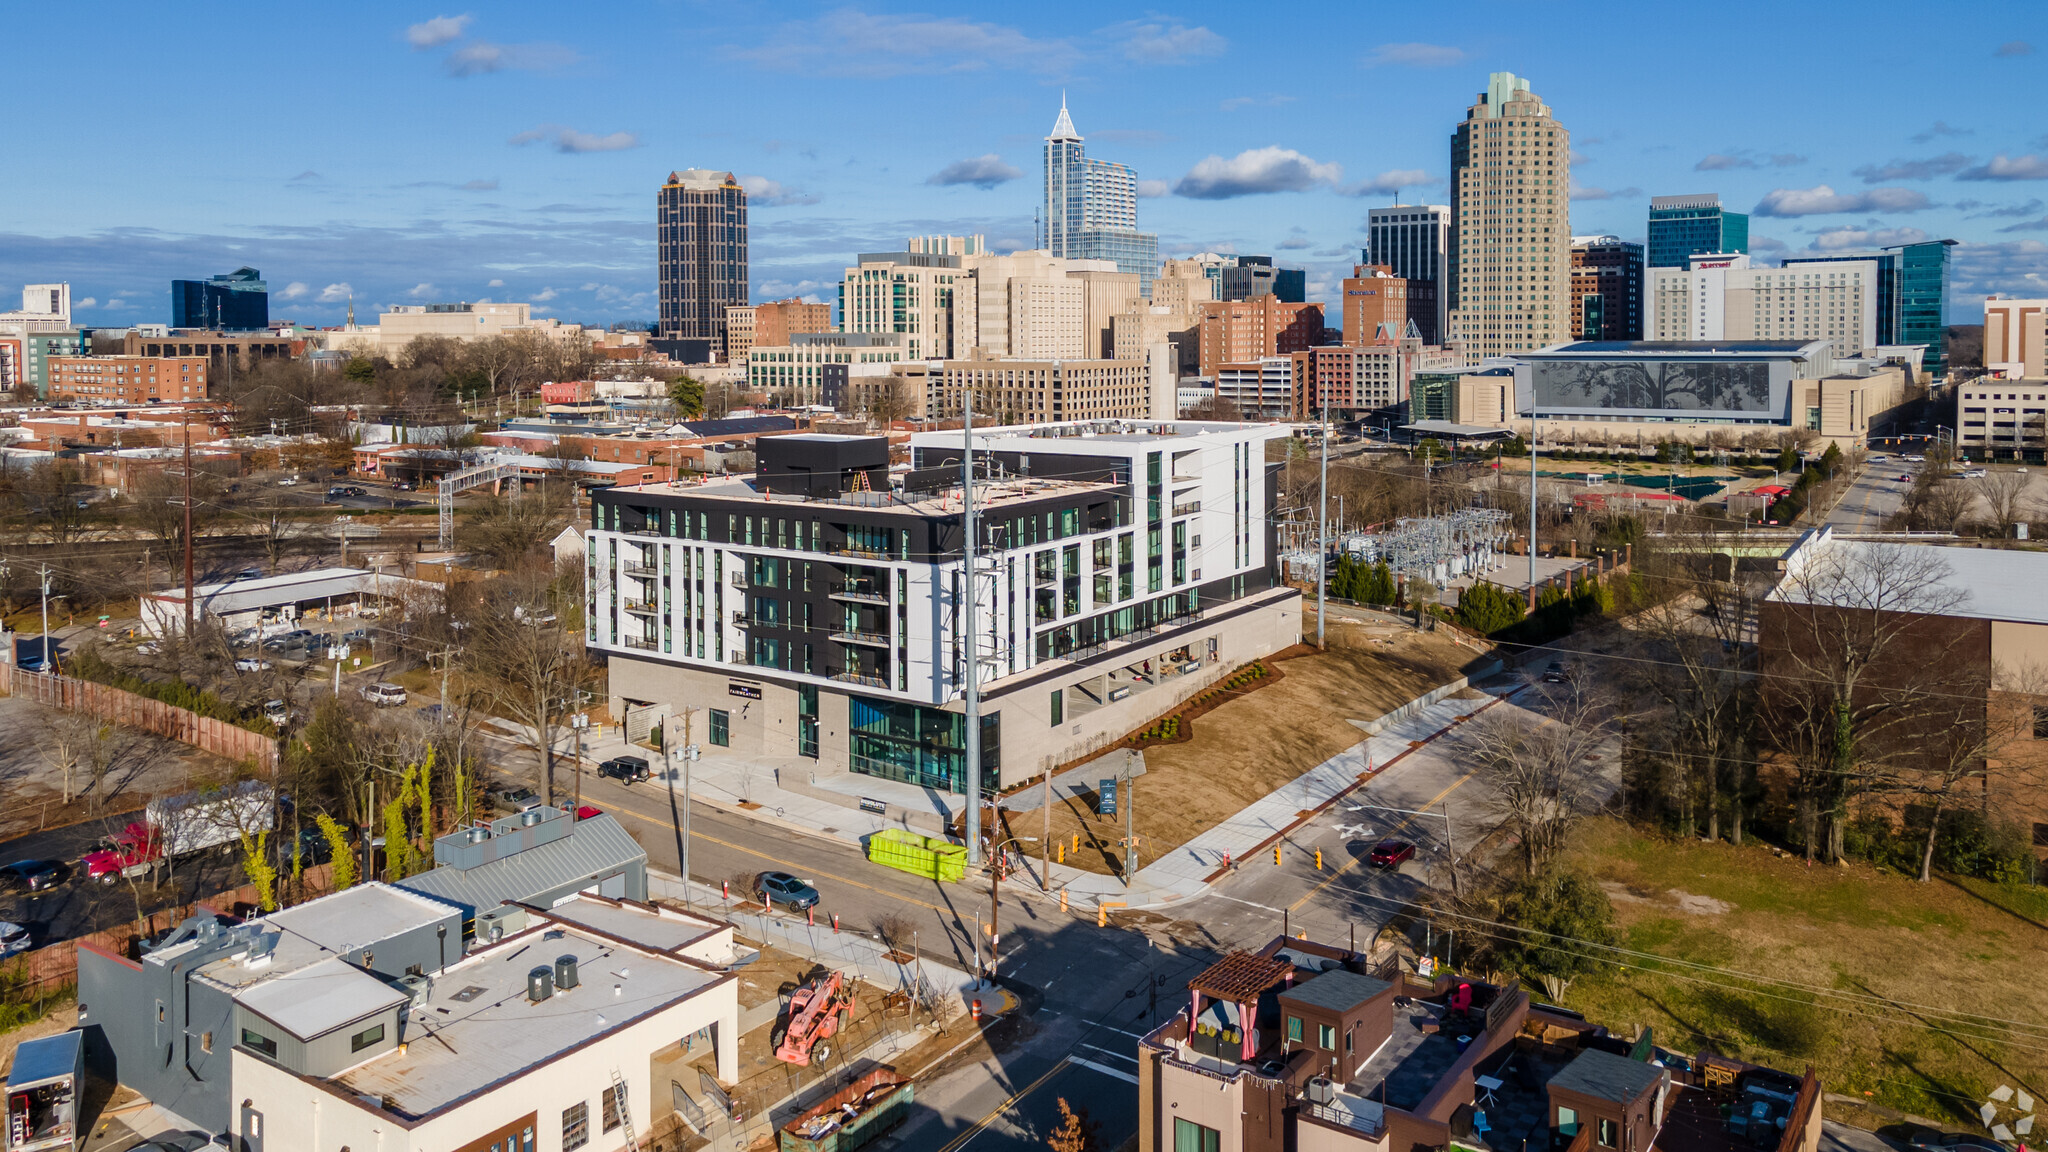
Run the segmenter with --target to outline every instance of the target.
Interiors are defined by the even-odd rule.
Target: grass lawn
[[[1765,847],[1674,841],[1606,820],[1588,825],[1575,862],[1609,887],[1626,947],[1742,972],[1900,1002],[1892,1011],[1705,974],[1702,980],[1618,966],[1572,983],[1565,1004],[1622,1033],[1633,1023],[1652,1026],[1659,1044],[1687,1053],[1705,1048],[1796,1073],[1813,1064],[1826,1089],[1971,1129],[1977,1104],[2002,1083],[2042,1096],[2048,1087],[2048,984],[2040,976],[2048,955],[2048,889],[2008,887],[1942,876],[1927,884],[1858,864],[1808,869],[1798,857],[1778,857]],[[1916,1018],[1905,1005],[2023,1021],[2041,1040],[1941,1022],[1944,1032]]]
[[[1256,800],[1366,737],[1350,719],[1371,720],[1457,676],[1477,655],[1442,635],[1388,626],[1375,630],[1386,637],[1370,647],[1330,647],[1326,652],[1266,663],[1284,674],[1278,681],[1223,704],[1192,721],[1192,740],[1146,748],[1147,773],[1137,780],[1136,830],[1141,843],[1140,868],[1224,820]],[[1080,852],[1068,854],[1066,863],[1101,874],[1118,874],[1122,861],[1123,818],[1098,816],[1080,798],[1055,796],[1051,826],[1055,843],[1080,834]],[[1043,817],[1035,811],[1005,813],[1011,833],[1039,837]]]

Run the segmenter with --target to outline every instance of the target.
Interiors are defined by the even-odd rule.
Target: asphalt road
[[[1868,464],[1829,514],[1826,523],[1841,530],[1855,532],[1883,531],[1886,519],[1900,510],[1905,493],[1911,489],[1911,481],[1899,481],[1901,475],[1917,473],[1921,465],[1905,463],[1898,455],[1888,455],[1888,459]]]
[[[122,881],[110,884],[87,880],[77,862],[105,836],[116,832],[141,816],[140,809],[20,837],[0,844],[0,865],[22,860],[58,860],[74,866],[64,882],[41,892],[0,894],[0,918],[29,927],[36,948],[136,920],[138,916],[230,889],[244,883],[237,857],[220,851],[197,854],[177,862],[170,875],[160,887]]]

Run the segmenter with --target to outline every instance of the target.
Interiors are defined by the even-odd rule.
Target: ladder
[[[610,1071],[615,1104],[621,1124],[627,1152],[639,1152],[627,1091],[627,1087],[618,1068],[614,1067]]]

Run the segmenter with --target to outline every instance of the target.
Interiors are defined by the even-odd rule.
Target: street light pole
[[[1321,389],[1321,448],[1319,514],[1317,610],[1317,647],[1322,650],[1325,646],[1326,590],[1328,581],[1327,564],[1328,529],[1329,525],[1327,480],[1328,474],[1328,444],[1329,434],[1327,389]]]
[[[180,411],[183,430],[183,449],[184,489],[183,512],[184,562],[184,628],[187,643],[192,643],[194,635],[194,572],[192,494],[192,463],[189,416],[189,405]]]
[[[965,680],[964,701],[964,826],[968,866],[980,866],[982,859],[981,847],[980,778],[981,741],[979,723],[978,655],[976,649],[975,541],[976,529],[973,501],[972,405],[973,387],[963,385],[963,539],[962,606],[960,622]]]

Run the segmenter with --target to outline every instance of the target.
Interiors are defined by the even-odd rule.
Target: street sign
[[[1098,799],[1098,815],[1107,816],[1115,816],[1118,810],[1117,806],[1118,800],[1117,791],[1119,782],[1114,778],[1104,778],[1099,782]]]

